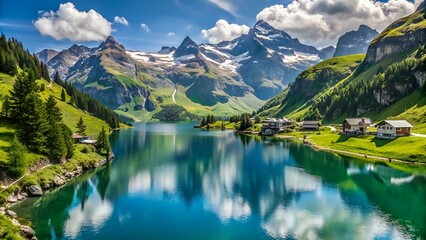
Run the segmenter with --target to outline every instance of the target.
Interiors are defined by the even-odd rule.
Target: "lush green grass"
[[[356,68],[358,65],[364,58],[366,54],[356,54],[352,55],[336,57],[323,61],[309,68],[300,74],[297,78],[302,78],[306,80],[319,80],[318,73],[325,69],[329,70],[334,74],[339,74],[343,75],[347,74]],[[327,79],[322,79],[323,81],[327,81]]]
[[[11,220],[9,220],[6,216],[2,215],[0,215],[0,239],[9,240],[21,240],[25,239],[19,234],[19,228],[16,226],[12,224]]]
[[[0,117],[0,167],[5,166],[9,163],[8,158],[8,152],[12,141],[17,129],[18,129],[18,125],[7,119]],[[29,166],[33,165],[37,160],[44,157],[43,155],[28,152],[30,153],[25,153],[25,159]]]
[[[264,106],[260,115],[263,116],[272,116],[279,117],[286,116],[296,119],[302,117],[308,111],[312,104],[309,100],[325,92],[334,86],[340,81],[351,74],[365,57],[365,54],[359,54],[355,55],[345,56],[332,58],[321,62],[309,68],[301,73],[295,80],[296,84],[303,85],[302,89],[292,90],[292,87],[272,99]],[[279,106],[276,106],[276,102],[279,102]]]
[[[60,100],[62,88],[58,85],[54,83],[49,88],[49,83],[44,80],[39,80],[36,82],[40,85],[41,84],[45,84],[45,91],[39,94],[43,100],[46,100],[49,96],[53,94],[57,99],[57,106],[61,109],[63,116],[63,120],[66,125],[74,132],[77,130],[76,125],[81,115],[84,122],[87,127],[87,135],[94,137],[100,132],[102,127],[109,130],[109,125],[104,121],[90,115],[90,114],[83,111],[69,104],[70,96],[66,95],[67,102],[63,102]]]
[[[330,132],[330,130],[323,130],[319,132],[295,132],[284,134],[287,135],[293,136],[301,138],[306,135],[308,139],[317,145],[322,147],[345,151],[381,157],[398,159],[411,161],[426,162],[426,138],[409,136],[410,137],[401,137],[393,140],[379,139],[372,135],[364,136],[350,137]]]
[[[222,122],[225,129],[230,130],[234,130],[236,126],[236,123],[232,123],[228,121],[219,121],[221,120],[214,122],[213,124],[209,124],[209,128],[212,129],[221,129],[222,127]],[[207,126],[206,126],[202,128],[207,128]]]
[[[80,144],[76,144],[73,158],[61,165],[53,165],[35,173],[27,176],[21,180],[21,181],[18,185],[21,187],[27,187],[34,184],[41,186],[45,186],[51,183],[55,176],[61,174],[65,170],[69,172],[74,171],[79,166],[83,167],[83,169],[89,169],[94,168],[99,161],[106,157],[100,155],[96,153],[94,147]],[[87,148],[86,153],[83,153],[83,149]]]
[[[212,106],[204,106],[198,103],[192,102],[186,95],[187,88],[179,85],[178,84],[175,96],[176,105],[182,106],[190,113],[200,116],[213,115],[220,117],[238,115],[242,113],[251,113],[261,107],[266,102],[261,100],[251,94],[248,94],[242,97],[231,97],[227,103],[218,103]],[[119,114],[137,120],[148,121],[153,120],[154,115],[162,110],[162,105],[172,105],[174,104],[172,96],[175,88],[166,87],[168,88],[159,88],[152,92],[151,101],[155,102],[157,106],[157,109],[151,112],[146,111],[145,109],[141,110],[134,110],[135,103],[134,102],[126,104],[120,107],[115,111]],[[122,110],[127,108],[127,111]]]
[[[46,80],[37,80],[38,85],[45,84],[45,91],[39,93],[40,97],[45,101],[52,93],[57,99],[57,106],[61,109],[63,116],[63,120],[66,125],[71,128],[72,131],[76,131],[76,125],[81,115],[87,127],[87,134],[90,136],[96,137],[101,130],[102,126],[109,130],[109,125],[105,122],[92,116],[85,112],[69,104],[70,97],[67,94],[66,98],[67,102],[63,102],[59,99],[63,88],[53,82],[50,86]],[[19,128],[19,125],[10,120],[0,116],[0,166],[7,168],[8,162],[8,151],[14,135]],[[3,99],[5,95],[9,93],[12,88],[15,78],[5,74],[0,74],[0,99]],[[27,153],[25,157],[29,167],[35,164],[40,159],[46,157],[39,154],[31,153]],[[73,159],[75,160],[80,157],[89,156],[79,154],[78,150],[76,155]],[[92,158],[96,159],[94,154]],[[86,159],[78,159],[82,161]],[[57,168],[60,169],[59,165]]]
[[[425,11],[426,10],[424,10],[420,12],[416,12],[408,16],[398,20],[392,24],[387,28],[372,41],[372,43],[380,42],[381,41],[387,38],[392,37],[401,36],[408,32],[426,28]]]

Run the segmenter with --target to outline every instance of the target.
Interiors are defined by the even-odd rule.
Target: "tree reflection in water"
[[[414,176],[385,166],[376,165],[317,151],[298,143],[235,134],[229,131],[195,131],[190,124],[140,124],[134,129],[121,131],[111,136],[111,142],[117,158],[112,165],[83,176],[38,200],[33,199],[20,204],[16,209],[20,215],[33,221],[40,238],[77,238],[82,237],[95,239],[124,237],[213,239],[218,238],[269,238],[334,239],[410,238],[426,236],[426,190],[425,177],[418,175]],[[195,220],[199,227],[185,231]],[[113,230],[120,228],[119,235]]]

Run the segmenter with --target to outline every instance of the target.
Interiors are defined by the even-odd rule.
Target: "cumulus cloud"
[[[148,32],[150,31],[150,29],[148,25],[144,23],[141,23],[140,27],[145,31]]]
[[[124,17],[115,16],[114,18],[114,22],[120,24],[128,26],[129,24],[126,18]]]
[[[414,3],[407,0],[390,0],[387,2],[382,2],[374,0],[296,0],[286,6],[280,5],[276,5],[263,9],[257,16],[257,20],[263,19],[276,28],[287,32],[293,36],[299,38],[302,42],[319,46],[333,45],[337,42],[338,37],[351,30],[357,29],[359,25],[364,24],[381,31],[391,23],[399,18],[410,14],[415,11],[416,7],[421,1],[417,0]]]
[[[210,29],[205,30],[205,29],[201,31],[202,37],[207,40],[211,43],[218,43],[224,41],[229,41],[234,39],[244,34],[248,33],[248,32],[250,28],[249,27],[245,25],[231,24],[226,21],[227,20],[220,19],[222,20],[217,21],[214,27]]]
[[[175,36],[175,33],[174,32],[170,32],[166,35],[169,37]]]
[[[42,12],[40,17],[34,22],[34,25],[39,32],[44,36],[50,36],[57,40],[68,39],[72,41],[101,41],[111,34],[111,23],[104,18],[103,16],[92,9],[87,12],[76,9],[72,2],[61,4],[60,5],[57,11]]]

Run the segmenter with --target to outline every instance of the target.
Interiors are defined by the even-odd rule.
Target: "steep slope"
[[[61,79],[65,79],[68,73],[69,68],[71,67],[81,58],[87,57],[91,53],[91,49],[87,47],[82,45],[78,45],[74,44],[68,49],[62,51],[58,53],[48,61],[45,63],[48,67],[50,75],[53,76],[57,71]],[[35,56],[43,56],[42,51]]]
[[[278,111],[278,115],[291,115],[300,119],[321,118],[326,122],[340,123],[344,117],[368,116],[376,120],[402,117],[409,120],[416,125],[415,130],[421,131],[426,125],[424,106],[426,102],[426,19],[426,9],[422,8],[410,15],[397,21],[392,24],[373,40],[368,49],[365,59],[349,77],[343,77],[332,87],[323,89],[315,87],[318,93],[309,100],[300,100],[301,108],[287,110],[286,106],[293,106],[292,98],[288,94],[281,107],[282,111]],[[298,94],[304,92],[299,89]],[[305,92],[302,96],[309,96]],[[300,82],[296,80],[295,85]]]
[[[370,43],[379,33],[376,31],[365,25],[360,25],[358,30],[345,33],[344,35],[339,38],[334,56],[342,56],[356,54],[363,54],[367,52],[368,47]]]
[[[287,33],[277,30],[261,19],[248,33],[232,41],[215,44],[197,44],[187,36],[178,47],[163,47],[159,52],[153,53],[127,50],[110,36],[99,47],[91,49],[83,46],[75,46],[61,52],[47,62],[52,75],[56,70],[64,80],[72,83],[79,89],[93,96],[122,115],[139,119],[150,118],[162,109],[162,105],[175,104],[180,105],[193,114],[201,114],[232,115],[257,109],[267,100],[278,94],[289,85],[300,72],[330,56],[334,49],[328,48],[321,50],[302,44],[298,39],[292,38]]]
[[[105,41],[101,43],[94,53],[87,57],[79,59],[68,71],[66,81],[70,82],[79,89],[85,92],[99,100],[110,108],[115,109],[124,104],[138,99],[137,104],[148,104],[145,98],[148,94],[146,89],[140,82],[136,80],[136,67],[133,61],[127,54],[123,46],[116,42],[112,37],[108,37]]]
[[[363,60],[365,55],[359,54],[360,55],[355,55],[331,58],[320,63],[304,71],[296,78],[295,82],[290,85],[287,91],[285,91],[272,99],[263,107],[259,111],[259,116],[288,116],[294,118],[299,118],[309,107],[313,98],[332,87],[341,80],[349,76]]]
[[[38,53],[36,53],[37,58],[41,61],[41,62],[46,63],[49,61],[59,53],[58,51],[51,49],[45,49]]]

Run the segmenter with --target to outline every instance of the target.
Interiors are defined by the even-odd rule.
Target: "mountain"
[[[417,128],[426,127],[426,9],[422,8],[414,13],[394,22],[372,41],[363,61],[361,55],[354,55],[334,58],[323,62],[307,70],[298,76],[295,82],[284,92],[277,99],[273,98],[259,111],[259,115],[272,116],[286,116],[300,120],[321,118],[325,122],[340,123],[344,117],[368,116],[375,120],[390,118],[403,118],[415,124]]]
[[[51,49],[45,49],[38,53],[36,53],[37,58],[38,58],[41,62],[46,63],[51,59],[56,56],[59,52],[55,50]]]
[[[168,105],[180,105],[190,113],[198,115],[213,114],[223,116],[250,112],[261,107],[266,101],[278,94],[290,84],[300,72],[330,56],[334,49],[330,48],[319,50],[314,47],[302,44],[297,38],[293,38],[285,32],[278,30],[261,20],[246,34],[235,39],[217,44],[197,44],[190,37],[186,37],[178,47],[163,47],[160,51],[153,53],[128,50],[110,36],[96,48],[91,49],[87,47],[74,45],[58,54],[47,62],[50,73],[58,72],[62,79],[73,84],[79,89],[89,94],[121,114],[136,119],[151,118]]]
[[[88,56],[92,50],[86,46],[74,44],[68,49],[61,51],[49,60],[45,62],[48,67],[49,72],[52,77],[55,73],[57,71],[61,79],[65,79],[68,73],[68,69],[74,65],[80,58]],[[36,54],[36,56],[42,56],[42,52]],[[39,59],[42,61],[44,59]]]
[[[366,53],[368,47],[370,43],[379,33],[376,31],[365,25],[360,25],[357,31],[351,31],[346,33],[338,39],[338,41],[334,55],[335,56],[342,56],[356,54]]]
[[[320,58],[325,60],[333,57],[336,50],[337,49],[333,46],[329,46],[329,47],[324,48],[320,50],[320,55],[319,53]]]

